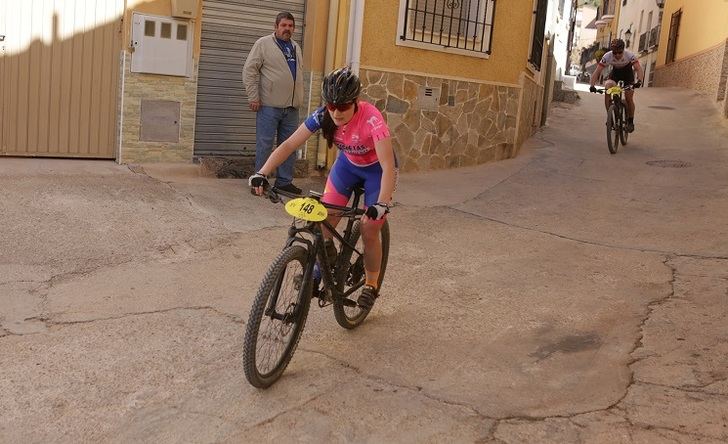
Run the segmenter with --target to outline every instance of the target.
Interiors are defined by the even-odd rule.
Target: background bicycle
[[[624,103],[623,96],[624,91],[635,89],[633,85],[625,86],[623,82],[619,81],[617,85],[607,88],[597,89],[596,92],[600,94],[609,94],[611,97],[611,103],[607,112],[606,131],[609,153],[616,154],[619,148],[619,144],[626,145],[628,141],[629,133],[626,129],[627,115],[627,109]]]

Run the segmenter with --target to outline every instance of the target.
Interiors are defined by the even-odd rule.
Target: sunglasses
[[[350,103],[340,104],[328,103],[326,104],[326,108],[331,112],[337,110],[341,112],[344,112],[349,110],[354,104],[353,102],[348,102]]]

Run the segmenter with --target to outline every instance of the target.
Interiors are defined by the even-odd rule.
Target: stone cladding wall
[[[383,71],[362,68],[360,72],[363,88],[361,98],[376,105],[385,117],[392,133],[393,143],[402,171],[420,171],[467,166],[509,158],[515,155],[516,129],[520,88],[468,81]],[[440,99],[433,110],[423,110],[418,98],[420,87],[441,87]]]

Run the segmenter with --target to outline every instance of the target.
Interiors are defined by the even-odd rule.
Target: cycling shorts
[[[372,205],[378,202],[383,171],[379,162],[365,167],[357,166],[351,163],[347,156],[339,154],[329,174],[322,199],[323,202],[340,206],[345,206],[347,205],[355,187],[359,186],[363,186],[364,190],[364,202],[367,207]]]

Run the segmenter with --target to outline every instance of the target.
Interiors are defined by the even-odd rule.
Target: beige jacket
[[[297,61],[296,67],[297,73],[295,83],[287,62],[283,53],[275,40],[275,35],[271,34],[258,39],[253,46],[244,64],[243,71],[243,81],[249,101],[259,100],[262,105],[282,108],[292,106],[298,108],[304,106],[304,92],[302,63],[303,59],[299,45],[291,40],[295,50]]]

